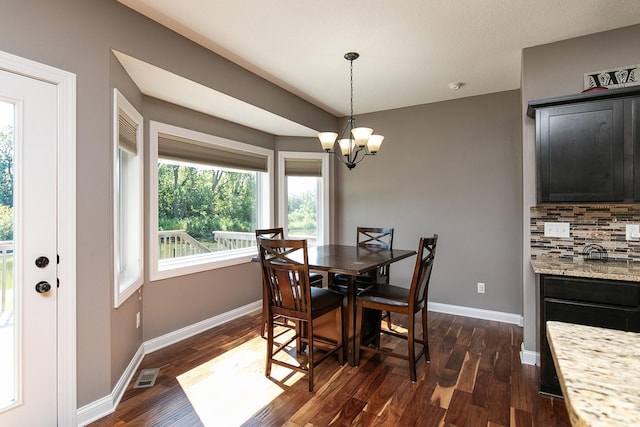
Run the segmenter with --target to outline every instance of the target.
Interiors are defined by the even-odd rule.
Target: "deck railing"
[[[256,241],[255,232],[243,232],[221,231],[214,231],[213,233],[215,241],[219,250],[228,250],[252,247],[256,247]]]
[[[0,257],[1,267],[0,288],[1,297],[0,295],[1,311],[3,312],[7,309],[8,291],[9,283],[13,284],[13,259],[14,241],[0,241]],[[8,266],[10,262],[11,267]]]
[[[257,246],[256,241],[255,232],[212,231],[215,243],[212,248],[208,247],[188,234],[185,230],[166,230],[158,232],[160,249],[159,256],[160,259],[167,259],[212,252],[248,248]],[[315,236],[292,236],[292,238],[299,239],[307,239],[310,245],[315,244],[316,240]]]
[[[214,231],[214,239],[218,246],[218,250],[228,250],[242,248],[253,247],[257,246],[255,232],[242,232],[220,231]],[[291,236],[292,239],[306,239],[309,245],[314,245],[317,240],[315,236]]]
[[[158,232],[160,249],[159,254],[159,259],[167,259],[212,252],[209,248],[191,236],[184,230],[165,230]]]

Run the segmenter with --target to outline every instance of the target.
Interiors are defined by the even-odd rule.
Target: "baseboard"
[[[481,319],[513,324],[523,326],[523,316],[517,314],[494,311],[482,309],[460,306],[446,304],[433,302],[428,302],[428,310],[432,311]]]
[[[79,426],[84,426],[114,412],[131,380],[145,355],[153,352],[240,317],[258,310],[262,309],[262,301],[257,301],[230,311],[144,342],[136,353],[118,382],[111,394],[78,409],[77,418]],[[522,326],[522,315],[439,303],[429,302],[428,310],[438,312],[514,324]],[[522,363],[529,364],[536,364],[537,353],[521,350]]]
[[[144,345],[145,354],[148,354],[210,329],[260,309],[262,308],[262,300],[254,302],[227,312],[177,330],[145,342]]]
[[[495,321],[519,325],[523,327],[523,316],[516,314],[459,306],[429,302],[428,305],[428,310],[438,312]],[[521,363],[528,365],[539,365],[539,355],[537,352],[525,350],[523,345],[520,352]]]
[[[77,420],[78,426],[84,426],[114,412],[122,397],[145,355],[217,326],[258,310],[262,308],[262,301],[260,300],[241,307],[164,335],[145,342],[141,345],[110,394],[78,409],[77,414]]]
[[[521,346],[520,356],[521,362],[522,364],[531,365],[538,365],[539,367],[539,357],[540,357],[538,352],[527,350],[525,350],[523,342]]]
[[[136,371],[144,357],[144,345],[141,345],[138,349],[114,388],[111,394],[78,409],[77,414],[77,420],[78,426],[84,426],[105,416],[115,411],[129,383],[132,379]]]

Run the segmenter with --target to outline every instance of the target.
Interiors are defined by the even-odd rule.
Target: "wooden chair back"
[[[393,240],[394,228],[370,227],[357,227],[357,246],[372,249],[393,249]],[[377,271],[372,271],[370,279],[373,283],[384,284],[388,284],[390,272],[389,265],[378,267]]]
[[[255,231],[256,237],[257,239],[261,238],[270,239],[284,239],[283,227],[277,227],[279,228],[257,229]]]
[[[427,302],[429,283],[435,256],[438,235],[436,234],[432,237],[421,237],[417,252],[416,262],[410,288],[409,312],[416,312],[421,309]]]
[[[394,228],[364,227],[357,227],[357,246],[370,248],[391,249],[393,248],[393,238]]]
[[[294,319],[311,320],[311,294],[309,280],[309,272],[306,240],[266,239],[259,239],[259,254],[263,271],[263,276],[269,312],[273,315],[281,314]]]

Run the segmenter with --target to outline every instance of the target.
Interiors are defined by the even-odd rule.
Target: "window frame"
[[[320,188],[318,192],[320,196],[318,214],[318,236],[317,245],[329,244],[330,238],[330,193],[329,154],[322,152],[310,152],[278,151],[278,216],[280,225],[283,229],[284,235],[288,237],[288,214],[287,204],[288,200],[287,193],[287,179],[285,175],[285,161],[288,159],[312,159],[321,161],[321,173]]]
[[[168,260],[159,260],[158,210],[158,133],[168,134],[208,144],[217,147],[225,148],[240,152],[262,155],[267,157],[267,172],[259,172],[256,181],[258,210],[256,219],[258,228],[267,227],[272,221],[273,215],[274,173],[274,150],[252,145],[161,122],[150,120],[149,125],[149,232],[148,242],[149,248],[149,281],[154,281],[251,262],[258,252],[256,247],[244,248],[215,253],[195,255]]]
[[[143,219],[144,211],[144,170],[143,117],[118,89],[114,87],[113,142],[113,234],[114,244],[113,250],[114,284],[114,307],[117,308],[142,287],[144,281],[144,223]],[[120,111],[126,114],[137,125],[135,137],[136,154],[127,169],[131,169],[127,183],[127,192],[123,195],[120,189],[121,174],[120,139],[120,127],[119,123]],[[125,270],[121,270],[121,260],[125,254],[128,259]],[[137,251],[137,261],[130,257]],[[123,244],[127,247],[126,254],[122,253]],[[126,217],[126,225],[122,222],[123,212]]]

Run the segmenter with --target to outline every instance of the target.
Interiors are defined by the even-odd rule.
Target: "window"
[[[113,154],[114,162],[114,254],[115,280],[114,304],[116,308],[143,285],[143,248],[142,244],[143,226],[143,134],[142,117],[118,90],[114,88],[114,150]]]
[[[266,149],[162,123],[150,121],[150,164],[154,166],[150,174],[150,235],[151,261],[150,278],[155,280],[248,262],[256,255],[255,229],[271,224],[273,215],[272,201],[273,195],[273,150]]]
[[[279,218],[287,237],[307,238],[309,245],[322,244],[327,244],[329,240],[329,165],[327,153],[279,152]]]

